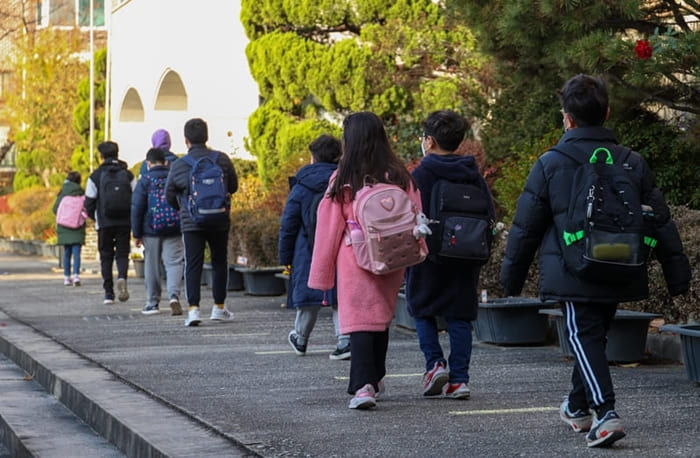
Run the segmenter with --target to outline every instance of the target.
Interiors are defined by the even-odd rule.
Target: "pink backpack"
[[[378,275],[390,273],[422,262],[427,257],[427,250],[423,240],[417,240],[414,234],[418,210],[406,191],[395,185],[378,183],[365,186],[357,192],[353,204],[354,219],[348,220],[345,241],[346,245],[352,245],[358,265],[362,268]]]
[[[56,215],[56,223],[61,226],[73,229],[80,228],[86,222],[87,214],[84,209],[84,205],[85,195],[73,196],[67,195],[62,198],[59,204]]]

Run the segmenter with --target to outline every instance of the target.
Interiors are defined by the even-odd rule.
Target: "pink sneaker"
[[[470,395],[470,391],[466,383],[462,382],[463,383],[449,383],[445,385],[444,396],[448,398],[457,399],[469,399]]]
[[[423,396],[433,396],[442,394],[443,387],[449,380],[449,374],[445,367],[444,363],[440,362],[436,362],[432,370],[424,374],[423,381],[424,385],[423,392]]]
[[[371,384],[366,384],[360,389],[355,392],[355,396],[351,400],[348,407],[351,409],[362,409],[362,410],[374,408],[376,406],[375,391]]]

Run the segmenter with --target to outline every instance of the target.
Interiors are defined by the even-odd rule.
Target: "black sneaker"
[[[105,294],[103,303],[107,305],[114,304],[114,297],[115,297],[113,292],[111,293],[110,294],[109,292]]]
[[[304,356],[306,351],[306,345],[302,345],[298,344],[298,336],[294,330],[291,330],[288,336],[288,341],[291,346],[295,352],[299,356]]]
[[[141,313],[145,315],[150,315],[159,313],[159,309],[158,305],[148,305],[144,306]]]
[[[619,417],[614,410],[609,410],[600,420],[595,419],[591,428],[586,437],[588,447],[609,446],[626,435],[623,429],[621,421]]]
[[[328,356],[332,360],[346,360],[351,358],[351,352],[350,345],[349,343],[343,347],[338,347]]]

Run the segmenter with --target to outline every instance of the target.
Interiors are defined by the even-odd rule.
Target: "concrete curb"
[[[47,392],[55,397],[77,416],[127,455],[133,457],[204,456],[200,444],[206,440],[206,449],[210,456],[225,456],[246,457],[259,455],[231,439],[204,427],[199,423],[167,407],[152,397],[124,383],[97,365],[75,354],[56,342],[0,312],[0,319],[7,324],[0,333],[0,351],[37,381]]]

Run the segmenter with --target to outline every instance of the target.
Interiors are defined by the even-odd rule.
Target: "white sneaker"
[[[218,321],[230,321],[234,319],[233,314],[225,307],[222,309],[215,305],[212,309],[210,319]]]
[[[199,325],[201,321],[199,307],[196,307],[190,310],[189,310],[187,318],[185,322],[185,326],[195,326]]]

